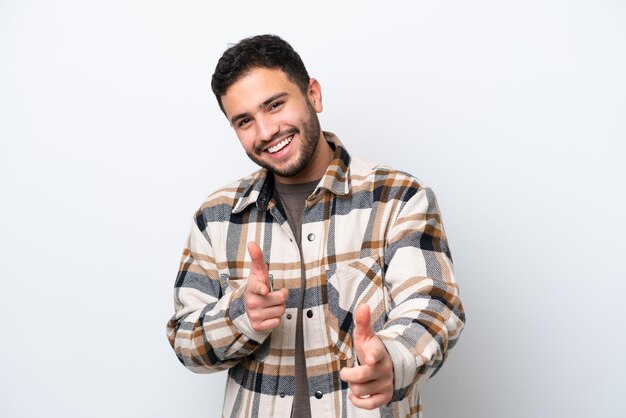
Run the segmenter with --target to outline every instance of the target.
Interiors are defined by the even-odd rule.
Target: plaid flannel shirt
[[[210,195],[195,214],[175,285],[175,313],[167,325],[168,338],[180,361],[192,371],[202,374],[229,369],[222,415],[226,417],[290,417],[294,391],[294,355],[297,308],[300,296],[301,262],[305,265],[306,278],[303,323],[307,371],[313,417],[421,417],[418,385],[436,372],[457,340],[464,325],[465,317],[454,278],[451,258],[434,193],[408,174],[350,156],[335,135],[325,132],[326,139],[334,148],[334,158],[316,189],[307,199],[302,220],[302,260],[279,199],[273,196],[273,176],[263,169]],[[355,408],[347,398],[348,385],[339,378],[340,369],[358,364],[351,336],[354,325],[352,314],[361,302],[371,307],[373,328],[385,345],[394,366],[394,394],[390,404],[371,411]],[[273,289],[289,288],[289,295],[281,325],[270,332],[257,332],[252,328],[245,308],[243,296],[251,263],[245,247],[249,240],[260,244],[271,276]]]

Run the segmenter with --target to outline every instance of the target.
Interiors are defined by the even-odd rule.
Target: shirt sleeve
[[[402,399],[417,384],[435,374],[444,362],[448,352],[455,344],[465,323],[465,316],[454,277],[452,261],[443,227],[437,202],[434,193],[429,188],[420,188],[408,194],[389,231],[385,256],[385,281],[391,302],[387,321],[383,329],[377,333],[391,357],[394,368],[394,395],[392,401]]]
[[[169,343],[173,347],[178,358],[187,368],[198,373],[209,373],[224,370],[234,366],[244,357],[252,353],[268,336],[270,332],[257,332],[251,326],[244,304],[245,280],[237,288],[224,284],[226,280],[221,277],[216,266],[213,249],[205,226],[202,222],[200,213],[193,222],[187,243],[185,247],[175,285],[174,294],[175,313],[167,324],[167,334]]]

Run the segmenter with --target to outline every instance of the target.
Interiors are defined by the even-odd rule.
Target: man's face
[[[297,85],[290,81],[281,69],[260,68],[253,69],[232,85],[222,97],[222,105],[227,116],[248,156],[257,164],[271,171],[283,183],[294,183],[311,181],[321,177],[317,147],[322,138],[319,121],[316,113],[322,110],[320,89],[316,80],[312,79],[306,96]]]

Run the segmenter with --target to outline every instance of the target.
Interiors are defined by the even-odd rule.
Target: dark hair
[[[310,78],[302,60],[298,54],[286,41],[275,35],[256,35],[245,39],[227,49],[219,60],[212,78],[211,87],[221,109],[224,113],[221,98],[232,85],[251,70],[255,68],[280,68],[286,75],[288,79],[299,87],[304,94],[306,94]]]

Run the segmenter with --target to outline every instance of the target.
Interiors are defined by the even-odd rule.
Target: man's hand
[[[353,339],[360,365],[352,368],[344,368],[339,372],[342,380],[348,382],[351,390],[349,397],[351,401],[356,407],[370,410],[387,404],[393,396],[393,366],[392,361],[384,345],[372,329],[370,321],[370,309],[368,305],[362,304],[357,309],[354,316],[355,324]]]
[[[249,319],[254,330],[259,332],[272,330],[280,325],[281,317],[285,311],[285,302],[288,295],[288,291],[285,287],[279,291],[271,291],[269,283],[269,275],[267,266],[264,261],[262,251],[256,242],[249,242],[247,246],[252,262],[250,274],[246,286],[244,297],[244,301],[247,311]]]

